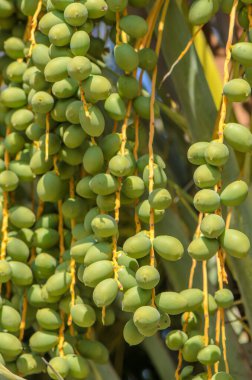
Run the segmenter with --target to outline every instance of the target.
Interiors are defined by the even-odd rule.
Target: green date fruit
[[[175,315],[179,314],[183,312],[187,309],[188,305],[187,299],[181,294],[174,292],[170,292],[166,291],[168,292],[163,292],[158,294],[155,298],[155,302],[158,308],[158,309],[171,315]]]
[[[182,348],[187,340],[188,340],[188,337],[186,333],[180,330],[173,330],[167,334],[165,341],[166,345],[170,350],[175,351],[182,349]]]
[[[250,247],[250,242],[247,236],[243,233],[237,230],[233,229],[226,229],[220,237],[220,243],[222,248],[230,255],[237,258],[241,258],[246,257],[249,251]]]
[[[242,102],[246,101],[249,97],[251,93],[251,88],[249,84],[246,80],[240,78],[236,78],[231,80],[225,84],[223,90],[223,94],[232,102]]]
[[[224,188],[220,195],[221,203],[228,207],[238,206],[245,201],[246,198],[248,193],[248,186],[245,182],[241,180],[237,180],[237,181],[232,182]]]
[[[247,152],[251,152],[252,148],[252,135],[249,129],[237,123],[229,123],[225,125],[224,132],[224,137],[227,142],[231,147],[239,152],[245,153]]]
[[[171,236],[164,235],[160,235],[156,237],[155,238],[153,244],[155,250],[163,259],[171,261],[175,261],[179,260],[183,256],[184,250],[183,246],[179,240]]]

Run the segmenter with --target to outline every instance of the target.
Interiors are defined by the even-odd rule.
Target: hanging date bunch
[[[170,10],[169,0],[126,0],[0,0],[0,76],[2,80],[0,98],[0,177],[1,199],[0,312],[0,362],[4,369],[22,377],[43,374],[46,378],[87,379],[97,371],[96,364],[106,364],[109,360],[109,350],[100,337],[100,331],[115,325],[120,317],[123,321],[122,337],[128,345],[137,345],[158,333],[164,337],[167,348],[179,352],[175,380],[235,380],[229,368],[225,327],[225,309],[232,307],[235,298],[228,286],[226,263],[230,257],[241,259],[247,256],[251,244],[243,231],[230,227],[233,209],[245,201],[249,190],[246,182],[239,178],[223,186],[222,174],[231,152],[248,153],[252,151],[252,135],[248,128],[236,122],[227,121],[227,110],[232,102],[244,102],[249,98],[251,90],[252,44],[244,41],[233,44],[234,26],[237,12],[245,8],[250,26],[250,5],[225,4],[225,11],[230,14],[230,20],[224,72],[224,84],[220,112],[212,141],[197,141],[188,150],[188,161],[196,167],[192,180],[198,189],[192,202],[198,214],[198,223],[194,237],[188,247],[167,228],[159,233],[159,225],[167,216],[168,209],[173,207],[172,191],[166,187],[170,180],[166,157],[159,156],[155,137],[162,119],[160,99],[157,92],[159,74],[158,69],[165,36],[164,26]],[[180,291],[164,283],[162,265],[184,265],[183,255],[192,262],[188,288]],[[213,1],[195,0],[189,10],[189,22],[200,27],[211,19],[218,9]],[[209,291],[207,262],[215,262],[219,285],[214,294]],[[195,267],[202,265],[203,289],[193,287]],[[174,319],[181,321],[181,330],[173,326]],[[212,318],[215,322],[215,335],[209,328]],[[147,17],[142,16],[143,9],[148,9]]]

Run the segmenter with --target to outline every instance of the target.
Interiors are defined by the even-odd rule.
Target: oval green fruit
[[[98,101],[107,99],[110,94],[111,90],[111,84],[109,80],[105,77],[101,75],[91,75],[82,83],[82,87],[84,91],[87,101],[92,102],[94,102],[93,103]]]
[[[252,149],[252,135],[249,129],[237,123],[229,123],[225,125],[224,132],[224,137],[227,142],[231,147],[239,152],[244,152],[242,153],[250,152]]]
[[[49,35],[48,34],[51,28],[52,27],[57,24],[63,23],[64,22],[64,18],[63,13],[58,11],[59,10],[53,10],[49,12],[44,14],[40,20],[38,25],[38,29],[45,35]]]
[[[182,353],[184,360],[185,360],[190,363],[191,362],[196,362],[197,360],[197,356],[199,352],[204,346],[204,336],[198,335],[197,335],[188,339],[185,343],[182,349]]]
[[[76,56],[70,60],[67,66],[67,71],[69,76],[73,79],[79,82],[80,82],[88,78],[91,73],[92,67],[90,60],[88,58],[81,56]]]
[[[226,145],[222,143],[214,141],[212,141],[208,146],[205,151],[205,159],[208,164],[219,167],[225,165],[229,157],[229,151]]]
[[[193,177],[193,179],[196,185],[200,188],[209,188],[214,186],[219,182],[221,178],[221,174],[219,169],[213,166],[207,164],[203,164],[198,167],[195,171]]]
[[[188,252],[191,257],[198,261],[207,260],[214,256],[218,250],[219,248],[219,244],[217,240],[215,239],[209,239],[205,237],[200,237],[195,239],[189,244],[188,248]]]
[[[47,367],[47,370],[48,374],[52,379],[57,380],[59,375],[63,378],[64,378],[68,375],[69,371],[69,366],[68,362],[65,357],[54,357],[49,361],[50,366]],[[55,372],[56,370],[56,374]]]
[[[25,45],[21,38],[14,37],[8,37],[4,42],[4,50],[8,57],[9,57],[14,60],[24,58],[24,53]]]
[[[140,67],[145,70],[151,72],[149,71],[153,71],[157,63],[158,57],[154,50],[151,48],[144,48],[140,50],[139,49],[138,55],[139,53],[139,67]]]
[[[11,278],[11,275],[12,273],[10,264],[5,260],[1,260],[0,263],[0,284],[8,282]]]
[[[167,182],[167,177],[165,172],[163,168],[156,164],[154,164],[154,189],[167,187],[166,186]],[[149,167],[148,165],[144,168],[143,175],[143,180],[145,184],[146,188],[148,188],[149,182]]]
[[[195,0],[190,7],[188,16],[189,20],[190,23],[194,25],[201,25],[206,23],[211,19],[213,15],[214,9],[213,1],[209,0]]]
[[[179,240],[171,236],[164,235],[160,235],[160,236],[155,237],[153,244],[155,250],[163,259],[171,261],[175,261],[179,260],[183,256],[184,250],[183,246]]]
[[[133,99],[138,96],[139,90],[139,85],[138,81],[134,77],[128,76],[120,76],[117,83],[117,88],[119,95],[125,98],[129,99]]]
[[[234,102],[242,102],[246,101],[249,97],[251,93],[251,88],[249,84],[246,80],[239,78],[234,78],[236,79],[232,79],[225,84],[223,90],[223,94],[227,97],[229,101]]]
[[[38,374],[39,374],[45,370],[45,365],[41,357],[40,356],[33,353],[25,353],[21,355],[20,355],[17,360],[16,362],[19,373],[23,376]]]
[[[85,3],[85,5],[88,11],[88,17],[91,19],[97,19],[104,16],[106,14],[108,7],[108,3],[103,0],[87,0]]]
[[[248,192],[248,186],[245,182],[241,180],[237,180],[237,181],[232,182],[224,188],[220,195],[221,203],[228,207],[238,206],[243,202],[244,202],[247,196]]]
[[[180,292],[180,294],[184,296],[187,301],[187,310],[185,311],[192,311],[196,309],[200,306],[203,301],[203,294],[202,290],[196,288],[192,288],[190,289],[186,289]]]
[[[35,222],[36,218],[36,217],[33,211],[26,207],[22,206],[14,206],[9,210],[10,214],[9,218],[12,225],[18,228],[28,228],[33,226]]]
[[[61,24],[57,24],[51,27],[48,34],[48,37],[52,45],[59,47],[63,47],[69,44],[73,33],[73,28],[65,23],[59,23]]]
[[[233,304],[234,300],[234,296],[230,289],[223,288],[225,289],[220,289],[217,291],[215,293],[214,297],[218,307],[227,308],[231,307]]]
[[[151,208],[157,209],[159,210],[168,208],[171,205],[172,201],[171,195],[167,189],[154,189],[150,194],[148,199],[150,204]]]
[[[122,302],[122,310],[126,312],[133,312],[139,308],[141,306],[148,304],[151,298],[151,291],[142,289],[140,287],[136,286],[127,290],[124,294]]]
[[[193,164],[196,165],[202,165],[206,163],[205,156],[205,152],[209,145],[209,142],[197,142],[193,144],[192,144],[188,150],[187,155],[188,161]]]
[[[200,228],[201,232],[203,233],[205,237],[212,239],[216,239],[217,238],[222,234],[225,229],[225,223],[224,219],[220,216],[216,214],[209,214],[204,217],[201,223]]]
[[[45,202],[56,202],[61,199],[64,194],[63,189],[64,191],[64,184],[63,182],[55,172],[51,171],[44,174],[39,180],[37,186],[37,193],[40,199]]]
[[[229,255],[237,258],[241,258],[246,257],[249,251],[250,247],[250,242],[247,236],[243,233],[237,230],[233,229],[226,229],[220,237],[220,242],[221,246]]]
[[[134,100],[133,105],[133,106],[137,114],[142,118],[146,120],[149,120],[150,118],[150,107],[151,97],[149,96],[140,95]],[[160,112],[160,111],[159,107],[157,103],[154,103],[154,113],[155,117],[158,117]]]
[[[17,188],[19,183],[19,179],[17,175],[13,172],[9,170],[5,170],[0,173],[0,186],[4,192],[5,191],[8,192],[13,191]]]
[[[121,18],[119,25],[121,29],[122,30],[131,37],[137,39],[142,37],[147,33],[148,29],[148,25],[146,21],[141,17],[137,15],[128,15]]]
[[[97,284],[94,290],[93,295],[93,300],[96,306],[99,307],[106,307],[113,303],[117,295],[118,291],[118,285],[115,279],[111,278],[106,278]]]
[[[205,213],[210,213],[215,211],[219,208],[220,204],[220,198],[219,194],[215,191],[210,189],[205,189],[198,191],[195,195],[193,200],[194,206],[197,210],[197,211]]]
[[[183,312],[187,309],[188,305],[186,298],[181,294],[174,292],[170,292],[166,291],[168,292],[163,292],[158,294],[155,298],[155,302],[157,306],[161,311],[166,312],[171,315],[175,315],[179,314]]]
[[[68,98],[72,96],[74,96],[77,91],[78,87],[78,82],[71,78],[66,78],[54,83],[52,87],[52,92],[54,96],[60,99],[63,99]]]
[[[124,180],[122,184],[122,188],[121,190],[124,195],[131,199],[135,199],[141,197],[141,196],[144,192],[145,189],[143,180],[140,177],[136,176],[127,176]]]
[[[64,18],[67,23],[72,26],[82,26],[86,21],[88,17],[88,11],[85,5],[81,3],[77,3],[75,2],[71,4],[70,4],[65,8],[64,13]]]
[[[9,256],[15,261],[19,261],[26,262],[28,259],[30,254],[29,249],[29,247],[21,240],[14,237],[13,237],[9,239],[8,238],[7,246],[6,248],[8,256]]]
[[[87,377],[89,373],[89,366],[87,360],[86,360],[80,356],[73,354],[69,354],[65,356],[66,361],[68,362],[69,368],[69,376],[73,377],[75,379],[83,379]]]
[[[25,92],[21,88],[15,87],[8,87],[1,92],[1,102],[2,102],[4,106],[11,108],[19,108],[24,106],[27,104],[27,100]]]
[[[118,227],[116,222],[114,218],[109,215],[103,214],[99,214],[101,215],[98,215],[92,220],[91,225],[93,231],[95,235],[99,237],[106,238],[114,236],[118,233]]]
[[[183,348],[183,347],[185,343],[188,339],[188,337],[186,333],[180,330],[173,330],[167,334],[165,341],[166,346],[171,350],[173,351],[177,351]]]
[[[94,309],[90,306],[86,304],[77,304],[71,307],[71,314],[73,321],[77,326],[84,327],[90,327],[95,323],[96,319],[96,315]]]
[[[46,81],[51,82],[56,82],[61,80],[67,78],[68,74],[67,68],[72,59],[69,57],[58,57],[50,60],[45,67],[44,72],[45,77]]]
[[[125,242],[123,246],[123,251],[127,253],[127,255],[133,258],[138,259],[146,256],[150,252],[151,244],[150,240],[147,236],[143,235],[134,235],[136,236],[129,237]]]
[[[113,193],[117,190],[119,186],[119,182],[116,178],[109,174],[103,173],[101,173],[94,176],[89,183],[90,189],[96,194],[105,196]]]
[[[93,105],[88,108],[88,114],[87,116],[83,107],[80,108],[79,113],[79,117],[80,123],[84,131],[90,136],[94,137],[98,137],[103,133],[105,126],[105,122],[104,117],[102,113],[99,108]]]
[[[9,357],[13,357],[14,361],[16,357],[22,353],[23,349],[22,345],[18,338],[15,336],[9,333],[4,332],[0,332],[0,354],[2,354],[4,358],[5,356]]]
[[[126,107],[124,102],[120,95],[116,93],[113,93],[109,95],[105,101],[104,106],[104,107],[109,116],[114,120],[115,120],[119,121],[124,119],[126,114]]]
[[[33,274],[29,266],[24,263],[16,261],[11,261],[10,263],[12,274],[11,278],[14,284],[18,286],[27,286],[32,284],[33,280]]]
[[[148,224],[150,220],[150,217],[151,209],[149,201],[146,199],[138,204],[136,208],[136,210],[140,220],[141,221],[144,223]],[[159,223],[157,222],[161,221],[164,216],[165,212],[165,210],[160,210],[154,209],[154,223]]]
[[[135,272],[133,271],[129,268],[125,267],[122,267],[118,269],[118,279],[119,283],[118,285],[120,286],[121,290],[126,291],[131,288],[137,285],[137,282],[135,278]]]
[[[48,46],[45,45],[41,43],[39,43],[33,48],[32,53],[32,61],[35,66],[40,70],[43,72],[45,67],[49,63],[50,59]]]
[[[114,272],[113,263],[112,261],[105,260],[103,261],[99,261],[89,265],[89,266],[85,268],[83,276],[83,281],[85,285],[91,287],[95,287],[102,281],[109,278],[113,277]]]
[[[83,157],[83,166],[85,170],[88,174],[90,174],[94,175],[102,171],[102,170],[104,163],[104,158],[102,150],[98,145],[91,145],[85,152],[84,156]]]
[[[69,288],[71,283],[71,276],[69,273],[59,272],[54,274],[47,280],[47,281],[45,285],[47,292],[52,296],[59,296],[65,294]]]
[[[144,336],[141,334],[139,332],[132,319],[130,319],[125,325],[123,331],[123,335],[126,342],[131,346],[140,344],[144,340]]]
[[[36,229],[33,236],[33,245],[37,247],[41,248],[45,250],[52,248],[58,243],[59,239],[59,235],[58,231],[49,228],[49,229],[41,227]]]
[[[148,265],[146,265],[139,268],[136,273],[136,277],[137,285],[143,289],[152,289],[156,287],[160,280],[160,275],[158,271],[155,267]]]
[[[89,49],[90,45],[90,38],[87,32],[83,30],[79,30],[74,33],[70,41],[70,47],[71,51],[74,56],[85,56]]]
[[[60,317],[59,313],[52,309],[48,308],[41,308],[43,309],[39,309],[36,314],[36,318],[39,325],[43,328],[47,330],[58,330],[61,325],[62,321]]]
[[[221,359],[221,352],[220,348],[216,345],[211,344],[205,347],[200,350],[197,356],[198,361],[202,364],[205,365],[212,365]]]
[[[85,358],[90,359],[99,364],[104,364],[108,362],[109,357],[109,353],[107,349],[102,343],[98,341],[85,339],[82,339],[78,341],[76,346],[79,353]]]
[[[157,328],[158,324],[160,320],[160,314],[158,310],[155,307],[151,306],[141,306],[134,312],[133,319],[134,323],[138,329],[143,329],[147,328],[148,329],[153,328]]]
[[[232,57],[233,59],[241,64],[246,67],[252,65],[252,60],[251,56],[252,52],[252,43],[250,42],[238,42],[231,47],[231,51]]]
[[[139,59],[137,53],[131,45],[127,43],[124,43],[119,45],[114,48],[114,55],[116,64],[123,70],[127,73],[134,71],[137,67],[139,63]]]
[[[21,317],[18,311],[12,307],[4,304],[0,310],[0,324],[1,328],[8,331],[9,332],[15,332],[19,331],[21,322]]]

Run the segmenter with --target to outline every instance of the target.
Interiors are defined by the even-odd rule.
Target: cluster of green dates
[[[14,373],[25,377],[47,371],[50,378],[58,379],[53,369],[68,380],[89,378],[91,360],[99,364],[107,363],[110,354],[96,333],[102,325],[109,326],[114,324],[118,307],[129,316],[123,331],[124,340],[131,345],[138,344],[158,331],[170,329],[171,316],[182,315],[181,324],[188,323],[187,333],[172,330],[166,338],[167,346],[174,351],[182,349],[184,359],[188,362],[198,361],[204,365],[211,364],[219,360],[221,350],[213,344],[205,347],[201,333],[203,310],[203,292],[197,288],[179,292],[159,291],[160,275],[156,265],[162,259],[171,262],[181,260],[185,249],[178,239],[169,235],[156,235],[152,241],[149,231],[150,214],[153,209],[154,225],[161,221],[173,201],[168,189],[165,163],[159,155],[154,155],[154,189],[149,195],[149,156],[147,152],[147,128],[150,118],[150,95],[141,88],[134,71],[138,68],[151,74],[157,63],[157,56],[152,48],[144,48],[136,52],[134,45],[148,34],[148,23],[141,17],[133,14],[125,15],[128,0],[44,0],[38,20],[33,49],[27,41],[27,19],[34,15],[40,1],[20,0],[0,0],[0,47],[3,52],[0,58],[0,70],[4,85],[0,97],[0,121],[2,138],[0,142],[0,189],[8,198],[8,218],[6,255],[0,262],[1,301],[0,306],[0,362]],[[249,241],[241,231],[225,229],[224,219],[215,213],[222,205],[230,207],[237,206],[245,200],[248,190],[244,181],[234,181],[219,194],[213,188],[220,180],[222,167],[228,159],[229,151],[225,144],[200,142],[193,145],[188,152],[189,161],[198,166],[194,175],[195,184],[201,189],[195,196],[194,202],[197,210],[206,214],[201,223],[201,236],[188,246],[188,253],[197,260],[210,259],[221,247],[232,257],[245,257],[249,248]],[[115,45],[112,55],[120,75],[114,85],[99,65],[107,49],[105,41],[96,35],[101,22],[107,28],[111,42],[118,42],[118,27],[125,40]],[[250,133],[245,127],[232,123],[226,125],[224,132],[227,143],[240,152],[248,152],[252,146]],[[209,294],[209,311],[214,314],[218,307],[227,308],[233,304],[233,296],[227,288],[216,292],[214,297]],[[135,117],[140,119],[139,130],[139,159],[135,154]],[[125,233],[136,216],[143,228],[139,233]],[[193,366],[187,366],[182,370],[181,379],[192,380]],[[137,9],[147,5],[149,0],[129,0],[129,5]],[[128,117],[127,141],[123,150],[124,138],[119,129]],[[120,221],[115,220],[115,210],[118,206],[118,193],[120,200]],[[71,303],[73,276],[75,276],[75,303]],[[219,374],[214,375],[213,380],[232,380]],[[27,311],[22,322],[22,316],[25,296],[27,300]],[[20,329],[25,321],[24,339],[19,339]],[[159,117],[159,105],[154,103],[155,117]],[[149,261],[154,250],[155,266]],[[120,13],[119,23],[116,28],[116,12]],[[128,103],[132,104],[131,114],[127,115]],[[71,316],[73,329],[69,329],[68,322]],[[48,367],[43,360],[44,355],[49,362]],[[114,124],[118,124],[118,131],[113,131]],[[61,348],[62,333],[65,341]]]
[[[119,239],[119,227],[113,216],[119,189],[121,208],[129,210],[133,221],[136,201],[139,220],[148,228],[151,208],[155,210],[155,223],[161,221],[167,208],[172,204],[172,198],[166,187],[165,163],[159,155],[154,156],[154,191],[148,196],[149,179],[148,154],[143,154],[137,161],[133,155],[135,133],[133,122],[128,125],[125,152],[121,152],[122,134],[112,132],[114,122],[122,123],[126,116],[127,102],[132,101],[133,106],[132,115],[138,115],[143,122],[150,119],[150,95],[142,91],[133,71],[137,68],[151,72],[156,65],[157,57],[153,50],[148,48],[137,51],[133,48],[136,40],[145,36],[149,27],[142,17],[136,15],[120,16],[119,28],[127,35],[127,42],[115,47],[114,58],[119,70],[123,71],[114,87],[95,62],[104,52],[105,42],[91,33],[102,20],[111,28],[110,39],[114,40],[116,12],[121,12],[127,7],[127,1],[92,1],[52,0],[44,1],[35,34],[35,42],[29,57],[29,44],[24,36],[27,18],[33,16],[39,2],[26,0],[13,2],[2,0],[0,4],[0,14],[11,5],[17,16],[21,15],[18,34],[12,26],[6,33],[1,30],[2,40],[1,74],[5,84],[0,99],[2,134],[0,149],[0,188],[8,197],[8,235],[5,259],[0,260],[0,278],[2,289],[0,313],[0,348],[1,362],[14,373],[25,376],[47,372],[52,379],[58,378],[52,368],[64,378],[71,380],[89,377],[91,360],[99,364],[107,363],[109,356],[107,348],[94,335],[91,340],[87,330],[102,324],[106,326],[112,325],[116,318],[115,305],[119,304],[123,311],[135,314],[125,329],[125,339],[130,344],[136,344],[170,325],[170,318],[160,300],[162,293],[156,296],[157,309],[150,306],[152,291],[160,281],[159,271],[148,263],[152,244],[147,230],[122,240],[122,247],[117,247],[115,264],[114,239]],[[153,243],[156,254],[166,260],[175,261],[181,258],[184,250],[182,244],[173,236],[157,236]],[[73,259],[75,263],[75,304],[72,306],[70,288],[73,280],[72,267]],[[137,7],[147,6],[148,1],[131,0],[130,5]],[[32,205],[32,190],[36,206],[44,208],[38,216]],[[146,140],[146,131],[140,122],[139,133]],[[20,329],[25,321],[24,339],[19,339]],[[74,332],[68,328],[67,321],[71,315]],[[27,300],[27,311],[22,320],[25,296]],[[73,178],[75,196],[69,189]],[[154,313],[154,322],[144,322],[149,318]],[[155,103],[155,115],[159,116],[159,108]],[[64,324],[64,344],[60,346]],[[63,219],[63,231],[60,226],[61,211]],[[41,359],[46,356],[49,366]],[[147,145],[140,143],[140,150]],[[64,251],[59,256],[63,243]]]
[[[202,330],[204,323],[204,318],[203,295],[202,291],[195,288],[185,290],[180,293],[181,297],[181,302],[184,297],[184,302],[187,301],[187,307],[184,307],[184,311],[181,317],[181,324],[184,328],[186,324],[186,330],[172,330],[167,334],[165,342],[168,348],[173,351],[177,351],[181,350],[183,360],[188,364],[182,369],[180,377],[181,379],[192,380],[208,379],[206,371],[195,375],[194,374],[194,365],[198,362],[204,366],[212,366],[217,362],[221,360],[222,353],[220,348],[211,341],[208,345],[205,345],[205,338],[202,334]],[[214,315],[219,307],[225,309],[232,306],[234,300],[232,292],[226,288],[215,292],[214,297],[209,294],[208,299],[210,317]],[[211,379],[215,380],[219,379],[226,380],[233,380],[232,376],[224,372],[217,372]]]
[[[234,1],[232,0],[194,0],[191,5],[189,9],[188,17],[189,21],[192,25],[201,25],[205,24],[213,19],[217,12],[220,11],[226,14],[230,14]],[[249,32],[250,27],[249,24],[249,12],[248,7],[251,3],[251,0],[239,0],[237,8],[237,13],[239,25],[244,29]]]
[[[221,169],[228,159],[229,155],[229,150],[226,144],[216,141],[209,142],[199,142],[192,145],[188,151],[188,160],[193,164],[198,166],[194,173],[193,179],[196,185],[200,190],[194,195],[194,207],[201,213],[206,214],[203,218],[200,226],[201,236],[193,240],[188,248],[188,252],[193,259],[200,261],[209,259],[214,256],[219,249],[223,249],[229,255],[238,258],[242,258],[246,256],[250,248],[250,244],[249,240],[245,234],[237,230],[225,228],[225,222],[222,216],[218,215],[218,211],[222,206],[231,207],[239,206],[246,199],[248,192],[248,186],[244,181],[238,180],[230,183],[219,193],[215,188],[221,180]]]

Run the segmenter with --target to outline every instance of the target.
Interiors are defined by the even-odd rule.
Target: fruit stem
[[[6,299],[10,299],[12,287],[11,281],[8,281],[6,284],[6,297],[5,295]]]
[[[28,306],[27,299],[26,290],[25,288],[23,295],[22,311],[21,322],[20,327],[19,340],[22,341],[24,337],[24,333],[26,324],[27,306]]]
[[[64,313],[61,309],[60,316],[62,321],[59,331],[59,339],[58,348],[60,356],[61,357],[65,356],[64,355],[63,344],[64,346],[64,334],[65,326],[64,319],[65,315],[64,317]]]
[[[208,281],[207,266],[207,262],[205,259],[202,263],[203,283],[203,290],[204,298],[203,302],[204,312],[204,323],[205,321],[204,328],[204,342],[205,346],[207,346],[209,342],[209,315],[208,296]],[[211,366],[207,366],[207,380],[211,380],[212,376]]]
[[[123,156],[125,153],[125,148],[127,141],[127,133],[128,121],[130,117],[132,106],[132,100],[129,100],[128,102],[126,114],[124,119],[121,132],[122,134],[122,142],[120,151]]]
[[[193,281],[195,273],[195,270],[197,265],[197,261],[194,259],[192,259],[192,263],[190,271],[188,286],[188,287],[190,290],[193,286]],[[179,350],[178,358],[178,362],[175,374],[175,378],[176,380],[180,380],[180,371],[182,367],[183,361],[182,350]],[[195,238],[198,238],[200,235],[200,228],[201,222],[203,218],[203,213],[199,213],[198,217],[198,221],[197,226],[195,232]],[[186,315],[185,322],[183,326],[183,331],[186,332],[187,330],[189,317],[190,313],[187,313]]]
[[[158,15],[159,15],[163,0],[157,0],[151,10],[147,18],[148,29],[148,33],[141,39],[138,42],[136,46],[137,49],[141,49],[144,47],[149,47],[151,42],[151,41]]]
[[[4,260],[6,256],[6,250],[8,239],[8,192],[4,191],[2,195],[3,197],[2,213],[3,215],[1,231],[2,235],[1,250],[1,255],[0,260]],[[6,170],[8,170],[9,164],[9,160],[10,160],[8,151],[6,150],[5,149],[4,156],[4,161]],[[9,135],[10,131],[10,127],[6,127],[6,137]]]
[[[174,61],[169,70],[164,76],[161,81],[159,86],[159,90],[160,89],[165,81],[169,78],[172,73],[174,69],[177,65],[183,58],[189,50],[193,43],[194,43],[195,39],[200,31],[201,31],[204,25],[200,25],[197,29],[193,34],[192,36],[181,53],[179,54],[178,58]]]
[[[154,185],[154,155],[153,146],[155,131],[155,116],[154,111],[155,97],[155,93],[157,77],[157,64],[153,70],[152,77],[151,93],[150,104],[150,113],[149,136],[148,148],[149,152],[149,194],[153,191]],[[157,41],[155,49],[157,56],[159,56],[162,41],[164,26],[165,19],[169,4],[169,0],[166,0],[164,3],[161,15],[158,26],[158,30]],[[151,242],[150,257],[150,265],[155,267],[155,254],[153,244],[154,239],[155,235],[155,229],[154,222],[155,224],[154,215],[154,209],[150,207],[149,232],[149,237]],[[155,303],[155,287],[152,291],[152,297],[151,302],[154,307]]]
[[[37,7],[31,21],[30,27],[31,27],[29,36],[28,40],[31,42],[28,53],[27,58],[30,58],[32,53],[32,51],[36,43],[35,40],[35,33],[37,26],[38,21],[38,17],[41,11],[43,3],[43,0],[39,0],[38,3]],[[30,21],[30,19],[28,22],[28,26]]]
[[[64,242],[64,238],[63,221],[62,204],[62,200],[59,200],[58,203],[59,223],[58,221],[59,242],[60,253],[59,262],[60,263],[64,262],[63,261],[63,254],[65,250]]]
[[[224,64],[224,79],[223,84],[225,85],[229,80],[229,64],[231,60],[231,46],[233,38],[236,10],[238,4],[238,0],[234,0],[234,1],[230,14],[230,21],[229,26],[228,37],[226,45],[226,56]],[[219,142],[223,143],[223,137],[224,125],[226,116],[227,106],[227,97],[224,95],[222,95],[222,100],[221,104],[219,121],[218,126],[218,132]]]
[[[71,307],[74,306],[75,302],[75,294],[76,274],[76,263],[74,258],[71,258],[70,265],[71,282],[70,287],[71,303]],[[75,178],[71,177],[69,185],[69,192],[70,198],[74,199],[75,197],[75,192],[74,179]],[[71,312],[68,317],[68,321],[67,322],[68,326],[71,326],[72,324],[72,319]],[[72,228],[72,231],[76,224],[75,219],[71,219],[71,230]],[[72,239],[71,244],[73,244],[74,240],[73,236]]]
[[[88,118],[90,118],[90,114],[88,108],[87,102],[85,96],[84,90],[82,86],[82,84],[80,81],[80,87],[79,85],[80,90],[81,100],[83,104],[83,108],[85,113],[85,116]]]
[[[45,145],[45,161],[48,161],[49,155],[49,141],[50,125],[50,115],[49,111],[46,115],[46,128]]]

